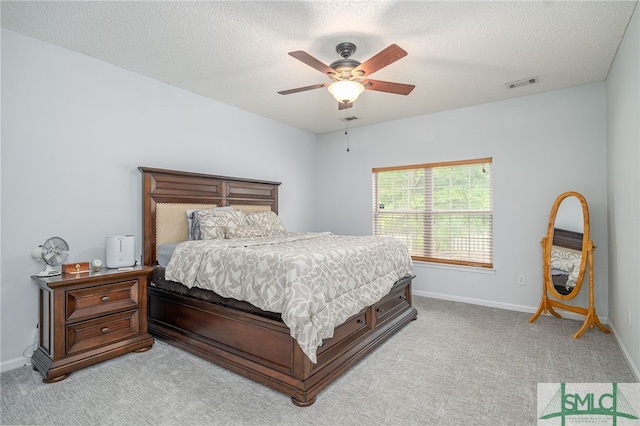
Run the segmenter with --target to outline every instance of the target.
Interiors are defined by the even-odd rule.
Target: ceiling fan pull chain
[[[350,152],[349,143],[349,136],[348,131],[345,131],[345,132],[347,139],[347,150],[345,151]]]
[[[347,118],[347,111],[345,108],[345,134],[347,142],[347,152],[350,152],[349,141],[349,135],[348,131],[349,127],[349,121]]]

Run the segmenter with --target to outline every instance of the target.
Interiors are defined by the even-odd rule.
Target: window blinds
[[[484,267],[493,267],[493,259],[492,158],[381,168],[373,168],[373,213],[374,235],[391,236],[401,239],[407,246],[414,260]]]

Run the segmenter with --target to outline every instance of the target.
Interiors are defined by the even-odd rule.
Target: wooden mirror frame
[[[590,227],[588,206],[586,200],[580,193],[570,191],[562,194],[556,198],[552,208],[546,235],[541,241],[543,252],[543,285],[542,298],[538,310],[529,320],[531,324],[543,313],[549,313],[558,318],[562,318],[554,309],[554,307],[570,311],[585,316],[585,320],[581,328],[572,336],[577,339],[589,328],[597,327],[607,334],[611,331],[601,323],[595,311],[594,296],[593,267],[593,254],[595,247],[589,236]],[[551,274],[551,252],[556,233],[555,225],[557,213],[561,202],[571,196],[577,197],[581,204],[583,215],[583,229],[581,262],[579,274],[575,287],[568,296],[560,294],[553,285]],[[568,305],[549,297],[549,293],[555,298],[562,300],[572,299],[578,294],[581,288],[587,266],[589,271],[588,275],[589,281],[589,307],[585,308]]]
[[[590,229],[588,205],[585,199],[580,193],[570,191],[564,193],[557,197],[552,207],[549,220],[546,237],[542,239],[541,244],[543,248],[543,278],[547,288],[555,298],[562,300],[569,300],[577,296],[581,289],[588,260],[589,244],[589,233]],[[580,203],[582,210],[582,217],[583,221],[581,245],[579,249],[581,252],[580,270],[573,290],[568,294],[564,295],[558,292],[553,283],[551,272],[551,267],[552,251],[554,246],[567,247],[563,242],[569,240],[569,238],[563,238],[563,230],[570,238],[572,233],[555,227],[558,211],[562,203],[569,197],[576,197]],[[573,235],[579,235],[576,231]],[[573,241],[569,241],[570,246]]]

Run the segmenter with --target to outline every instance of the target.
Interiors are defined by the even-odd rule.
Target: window
[[[381,168],[373,168],[373,215],[374,235],[396,237],[403,240],[414,260],[491,268],[493,264],[492,207],[492,158]]]

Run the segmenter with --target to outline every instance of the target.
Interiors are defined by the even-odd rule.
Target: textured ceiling
[[[413,84],[417,87],[408,96],[366,91],[346,113],[359,119],[351,122],[353,127],[478,104],[605,80],[637,1],[456,2],[359,1],[268,2],[264,1],[146,2],[94,1],[74,2],[2,1],[2,27],[76,51],[206,97],[315,133],[322,133],[342,129],[346,115],[325,88],[283,96],[278,91],[331,81],[323,74],[288,55],[290,51],[303,50],[326,64],[340,58],[334,48],[339,42],[350,41],[358,46],[352,58],[362,62],[393,43],[399,44],[409,55],[372,75],[374,79]],[[504,84],[536,76],[540,83],[509,90]]]

